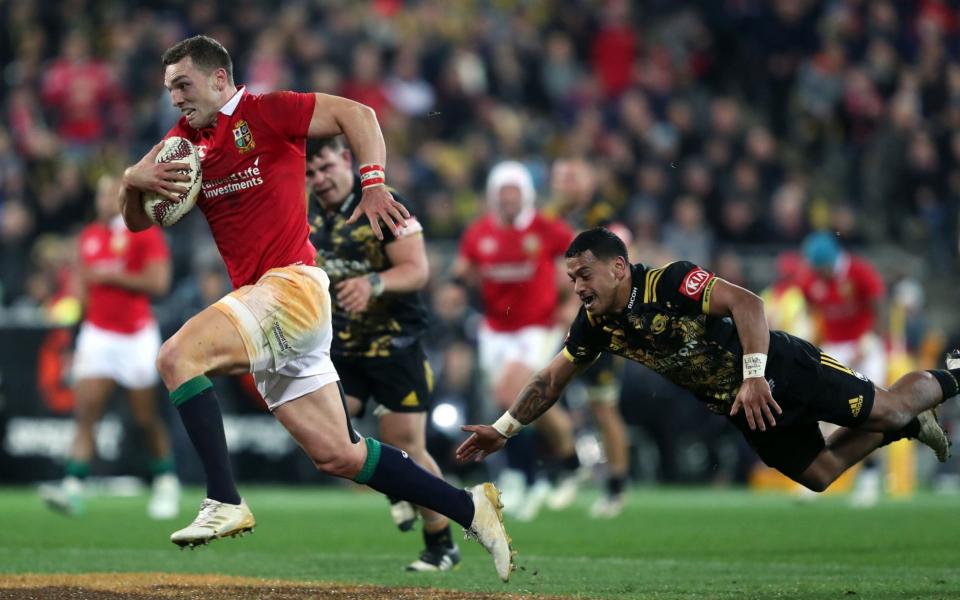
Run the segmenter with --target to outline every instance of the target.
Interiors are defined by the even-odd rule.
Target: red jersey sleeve
[[[138,234],[139,238],[140,250],[144,264],[157,260],[166,260],[170,254],[168,245],[165,236],[159,227],[154,226],[149,228]]]
[[[881,298],[885,295],[885,286],[882,278],[875,268],[867,262],[858,259],[853,264],[855,270],[851,273],[855,279],[856,285],[862,297],[870,301]]]
[[[552,237],[553,243],[553,255],[556,257],[563,257],[567,249],[575,236],[571,227],[563,220],[558,219],[554,221]]]
[[[265,94],[260,97],[261,114],[265,122],[283,136],[294,138],[303,138],[307,137],[308,128],[313,114],[316,98],[313,93],[303,93],[286,91]]]
[[[464,234],[459,247],[459,254],[467,261],[472,264],[477,263],[479,258],[477,249],[476,238],[476,228],[470,225]]]

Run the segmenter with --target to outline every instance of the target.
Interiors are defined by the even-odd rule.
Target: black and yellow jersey
[[[638,264],[630,266],[632,282],[628,304],[621,313],[614,315],[592,315],[582,306],[570,329],[562,352],[572,362],[580,364],[591,362],[602,352],[616,354],[644,365],[692,392],[715,412],[723,412],[729,409],[742,382],[742,349],[732,318],[707,315],[711,294],[717,280],[713,274],[690,262],[678,261],[661,268],[653,268]]]
[[[419,340],[426,327],[427,315],[425,304],[419,292],[401,293],[384,292],[380,297],[372,297],[366,311],[358,313],[345,311],[336,300],[336,284],[351,278],[387,270],[392,266],[385,248],[396,239],[387,227],[382,227],[384,240],[377,239],[367,219],[363,217],[349,226],[346,222],[361,199],[360,179],[355,175],[353,191],[339,207],[329,211],[322,208],[316,198],[311,197],[309,206],[310,240],[317,250],[316,264],[326,272],[330,280],[330,290],[333,306],[333,324],[334,334],[331,350],[332,355],[359,357],[387,357],[407,349]],[[399,235],[422,235],[422,228],[415,219],[407,219],[407,226]],[[390,193],[412,213],[411,204],[391,188]]]

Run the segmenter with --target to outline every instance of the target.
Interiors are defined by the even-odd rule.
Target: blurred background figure
[[[487,181],[488,212],[468,228],[462,239],[458,259],[451,269],[454,278],[481,287],[484,319],[478,331],[479,363],[496,409],[505,410],[511,406],[542,362],[560,346],[561,334],[558,324],[559,293],[557,265],[573,237],[572,229],[562,221],[544,216],[535,207],[536,194],[532,178],[526,166],[516,161],[498,163],[491,171]],[[521,520],[533,520],[552,491],[539,463],[536,434],[543,436],[552,456],[560,461],[564,475],[556,490],[566,496],[552,503],[557,509],[572,502],[580,465],[576,450],[570,417],[562,407],[556,406],[546,413],[538,426],[518,435],[514,449],[507,452],[508,466],[523,475],[518,485],[508,479],[503,490],[505,509]]]
[[[887,382],[887,354],[882,335],[879,331],[883,324],[883,313],[886,291],[881,275],[868,260],[845,251],[832,233],[821,231],[809,235],[803,242],[803,255],[810,268],[802,273],[801,286],[817,324],[815,339],[823,352],[871,380],[877,382]],[[860,507],[872,507],[878,502],[882,489],[881,467],[876,457],[868,457],[859,471],[851,498],[852,505]]]
[[[619,400],[624,364],[620,358],[604,354],[578,378],[577,383],[566,396],[568,406],[572,395],[579,395],[583,397],[599,433],[606,467],[605,491],[590,508],[590,515],[596,518],[614,518],[622,512],[624,506],[629,464],[629,452],[626,426],[620,413]],[[551,171],[550,182],[551,200],[544,212],[562,219],[578,232],[603,223],[624,240],[629,249],[632,244],[632,234],[627,227],[619,223],[607,223],[617,209],[596,195],[597,179],[593,166],[583,157],[555,160]],[[564,292],[565,300],[561,307],[560,325],[568,327],[580,309],[580,301],[570,290],[565,271],[561,269],[559,286]],[[569,491],[560,488],[548,501],[548,506],[557,509],[570,505]]]
[[[77,338],[73,369],[74,407],[74,437],[66,465],[66,475],[59,484],[41,486],[40,494],[49,507],[72,516],[82,514],[85,506],[84,481],[90,473],[95,451],[95,428],[114,389],[119,386],[125,389],[132,415],[151,457],[150,470],[153,476],[152,494],[147,511],[153,519],[173,519],[179,512],[180,488],[176,473],[168,430],[156,404],[155,388],[159,378],[155,363],[160,344],[160,333],[150,307],[150,297],[166,294],[170,287],[171,273],[168,247],[160,229],[155,227],[136,234],[127,230],[119,213],[118,202],[119,184],[115,178],[104,176],[98,182],[95,200],[96,220],[82,230],[79,236],[77,282],[84,305],[84,315]]]

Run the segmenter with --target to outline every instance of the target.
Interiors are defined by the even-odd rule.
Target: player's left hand
[[[460,445],[456,452],[456,458],[462,462],[471,461],[479,462],[489,455],[502,449],[507,442],[507,438],[502,435],[490,425],[464,425],[461,430],[472,433],[468,439]]]
[[[339,282],[336,286],[337,298],[338,303],[346,310],[350,312],[361,312],[367,309],[372,292],[372,287],[369,279],[365,276],[359,276]]]
[[[383,240],[383,233],[379,223],[380,219],[388,227],[395,237],[399,237],[400,228],[406,227],[405,219],[410,217],[409,211],[399,202],[395,200],[386,187],[380,186],[364,188],[360,202],[346,223],[351,224],[357,221],[361,214],[365,215],[369,220],[373,231],[378,239]]]
[[[766,379],[762,377],[752,377],[744,380],[731,408],[730,416],[735,416],[742,406],[750,430],[766,431],[767,422],[772,427],[776,426],[776,421],[773,413],[782,414],[782,410],[774,399]]]

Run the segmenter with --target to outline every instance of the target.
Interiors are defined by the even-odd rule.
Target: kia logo
[[[696,294],[708,278],[708,273],[702,270],[700,270],[693,273],[691,273],[686,282],[686,289],[688,294]]]

